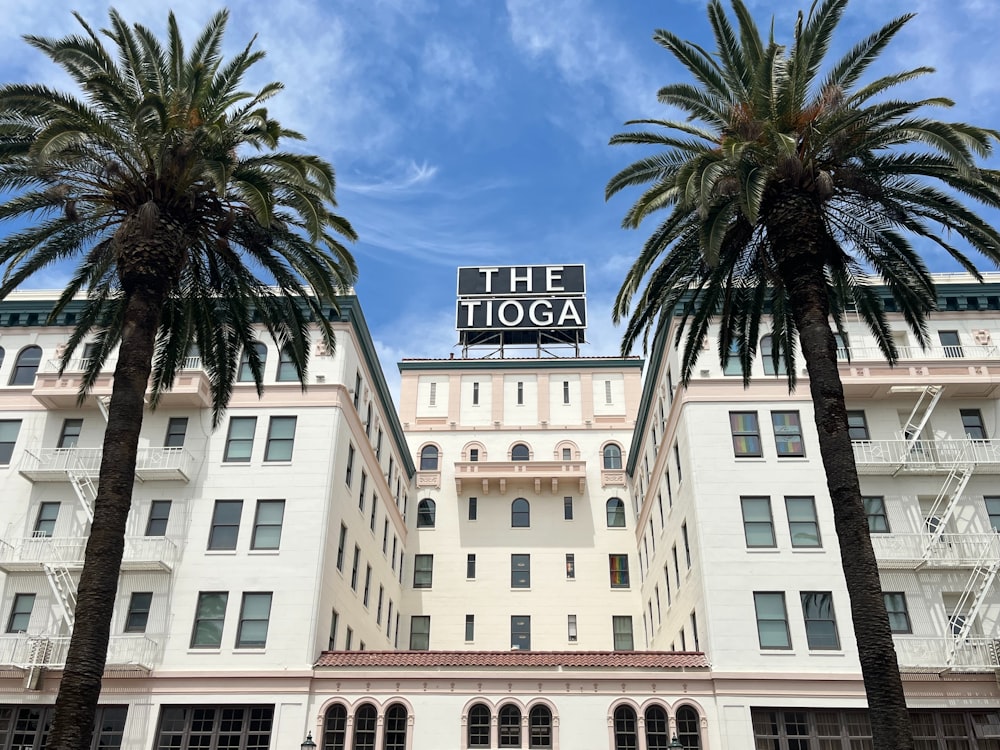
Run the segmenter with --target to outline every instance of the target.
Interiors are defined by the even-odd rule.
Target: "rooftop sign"
[[[555,332],[582,331],[586,328],[585,275],[583,265],[547,265],[543,266],[509,266],[463,267],[458,269],[457,327],[460,332],[475,331],[526,331]]]

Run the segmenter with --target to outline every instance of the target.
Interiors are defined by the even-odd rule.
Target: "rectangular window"
[[[883,598],[888,615],[890,624],[890,628],[893,633],[906,634],[912,633],[912,627],[908,611],[905,593],[899,592],[893,592],[891,593],[883,593]]]
[[[431,588],[433,575],[433,555],[429,554],[416,554],[414,559],[413,588]]]
[[[890,529],[885,507],[884,498],[880,496],[863,497],[864,510],[867,518],[869,533],[888,533]]]
[[[756,412],[729,412],[731,431],[735,457],[762,457],[762,450],[759,426]]]
[[[691,569],[691,556],[688,532],[686,522],[683,522],[681,528],[683,545],[684,545],[685,556],[687,569]]]
[[[570,386],[569,381],[563,381],[563,404],[570,404]]]
[[[605,386],[605,404],[612,404],[612,384],[610,380],[606,380],[604,384]]]
[[[83,419],[67,419],[64,420],[57,446],[58,449],[65,449],[76,448],[82,431]]]
[[[152,592],[132,592],[124,626],[124,633],[143,633],[146,631],[152,598]]]
[[[358,545],[355,545],[353,557],[351,579],[351,587],[356,593],[358,584],[358,577],[360,562],[360,549]]]
[[[467,555],[467,564],[466,577],[471,580],[476,578],[476,555],[472,553]]]
[[[333,608],[332,613],[331,624],[329,633],[328,646],[328,650],[337,650],[336,642],[339,620],[339,613]]]
[[[392,553],[390,561],[391,568],[395,571],[396,567],[396,560],[397,546],[398,540],[394,533],[393,535],[392,548]]]
[[[754,592],[754,597],[759,643],[761,649],[790,649],[791,645],[787,614],[785,603],[785,595],[781,592]]]
[[[984,499],[990,525],[994,531],[1000,532],[1000,496],[986,496]]]
[[[964,356],[958,331],[939,331],[939,340],[943,348],[944,356],[948,358],[960,358]]]
[[[236,642],[236,648],[265,648],[267,636],[272,598],[272,592],[256,592],[252,593],[244,593],[242,599],[241,610]]]
[[[773,548],[776,544],[770,501],[770,497],[741,497],[741,503],[746,544],[750,547]]]
[[[6,465],[10,464],[14,449],[21,425],[21,420],[0,420],[0,465]]]
[[[565,557],[566,573],[566,577],[569,581],[575,579],[575,554],[571,553],[567,553]]]
[[[700,651],[700,642],[697,623],[696,611],[691,611],[690,620],[695,651]]]
[[[960,412],[964,432],[966,437],[971,440],[987,440],[988,436],[985,429],[982,413],[979,409],[961,409]]]
[[[343,571],[344,557],[347,532],[347,528],[342,522],[340,529],[336,561],[336,566],[339,571]]]
[[[628,554],[609,554],[610,581],[611,588],[626,588],[630,587],[629,576]]]
[[[145,530],[145,536],[165,536],[168,524],[172,501],[168,500],[153,500],[150,505],[150,509]]]
[[[815,506],[815,501],[813,497],[786,497],[785,501],[792,547],[821,547],[821,541]]]
[[[379,462],[381,461],[382,448],[383,444],[383,431],[381,427],[379,427],[377,432],[376,451],[376,457]]]
[[[359,409],[362,392],[362,377],[359,371],[356,371],[355,386],[353,393],[353,404],[356,411]]]
[[[472,382],[472,405],[477,406],[479,405],[479,382]]]
[[[270,418],[264,461],[291,461],[292,457],[297,418],[293,416],[276,416]]]
[[[679,448],[679,444],[675,443],[673,447],[673,452],[675,463],[675,469],[676,467],[678,485],[682,484],[682,471],[680,455]]]
[[[352,483],[353,473],[353,467],[355,455],[355,449],[353,445],[349,444],[346,468],[345,482],[348,487],[350,487]]]
[[[376,616],[376,623],[381,626],[382,618],[382,613],[384,597],[384,586],[379,584],[379,589],[377,605]]]
[[[184,445],[188,423],[188,417],[175,417],[169,419],[167,430],[164,442],[164,447],[181,447]]]
[[[387,515],[384,519],[383,528],[382,551],[384,556],[387,555],[388,549],[388,542],[389,520]]]
[[[564,498],[564,520],[573,520],[573,499],[570,495]]]
[[[803,436],[798,411],[771,412],[777,456],[782,457],[801,457],[805,455]]]
[[[572,448],[562,448],[562,461],[568,461],[572,460]]]
[[[360,480],[359,503],[359,511],[364,514],[365,506],[365,500],[367,485],[367,473],[362,469]]]
[[[373,493],[371,500],[372,500],[371,504],[369,522],[370,531],[374,534],[376,528],[377,522],[378,498],[377,494]]]
[[[258,550],[279,550],[285,502],[284,500],[258,500],[256,509],[253,533],[251,543],[251,549]]]
[[[630,651],[634,650],[632,619],[628,614],[624,616],[612,616],[614,651]]]
[[[437,383],[432,381],[429,385],[429,406],[436,406]]]
[[[257,417],[231,417],[229,427],[223,461],[228,462],[250,462]]]
[[[839,649],[840,647],[834,612],[831,592],[801,592],[800,596],[803,610],[803,616],[805,621],[807,640],[809,649]]]
[[[567,624],[568,626],[568,642],[574,643],[578,641],[577,621],[577,617],[574,613],[568,616]]]
[[[475,620],[474,615],[468,613],[465,617],[465,642],[474,642]]]
[[[300,380],[296,367],[291,354],[287,347],[281,347],[279,355],[279,360],[276,377],[277,382],[295,382]]]
[[[522,616],[511,616],[511,649],[524,650],[530,650],[531,646],[531,620],[530,616]]]
[[[468,520],[477,520],[478,503],[476,497],[470,497],[468,500]]]
[[[524,401],[524,382],[517,382],[517,405],[523,405]]]
[[[479,448],[469,448],[469,462],[479,462]]]
[[[429,650],[430,616],[423,616],[411,616],[409,650]]]
[[[19,593],[15,594],[6,629],[6,633],[15,633],[26,632],[29,626],[32,611],[36,596],[34,593]]]
[[[870,436],[865,414],[864,410],[848,410],[847,415],[849,436],[851,440],[864,441],[870,440]]]
[[[161,710],[158,734],[152,746],[158,750],[168,748],[214,748],[230,750],[262,750],[272,746],[271,739],[274,705],[257,705],[243,706],[227,704],[216,706],[197,705],[193,706],[164,705]]]
[[[394,603],[390,598],[388,605],[387,615],[386,622],[386,637],[389,638],[391,630],[393,615]],[[397,631],[398,629],[398,619],[397,621]]]
[[[353,645],[353,628],[347,626],[346,630],[345,645],[345,650],[351,650]]]
[[[365,608],[369,608],[372,571],[371,564],[366,565],[365,582],[363,593],[363,604]]]
[[[197,605],[191,641],[191,648],[217,648],[221,647],[223,629],[228,597],[228,592],[200,592],[198,596]]]
[[[671,549],[673,564],[675,575],[675,579],[678,591],[680,589],[679,566],[677,550],[676,544],[674,544]]]
[[[33,531],[33,536],[37,538],[42,537],[48,538],[53,536],[60,506],[60,502],[44,502],[40,504]]]
[[[511,554],[511,588],[530,588],[530,554]]]
[[[243,500],[217,500],[215,503],[208,545],[208,550],[236,550],[238,534],[242,511]]]

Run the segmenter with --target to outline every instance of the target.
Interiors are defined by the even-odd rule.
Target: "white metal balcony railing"
[[[55,537],[33,536],[18,539],[0,540],[0,569],[7,570],[19,567],[34,568],[43,564],[57,564],[69,566],[82,565],[88,537]],[[173,539],[165,537],[126,536],[122,565],[126,568],[136,566],[172,569],[178,558],[178,545]]]
[[[908,441],[904,439],[895,440],[852,440],[856,464],[861,465],[898,465],[906,464],[909,468],[949,469],[957,463],[969,463],[979,465],[995,464],[1000,468],[1000,441],[988,440],[953,439]]]
[[[100,468],[102,448],[62,448],[23,452],[18,468],[20,474],[33,481],[67,481],[67,473],[97,476]],[[144,447],[137,450],[136,475],[140,480],[155,479],[190,479],[194,465],[194,456],[182,447]]]
[[[70,636],[30,635],[22,633],[0,636],[0,664],[25,669],[41,667],[58,669],[65,666]],[[130,666],[149,670],[161,660],[161,643],[145,634],[129,634],[125,635],[114,635],[110,637],[106,663],[108,667]]]
[[[941,534],[938,540],[931,545],[931,534],[872,533],[871,538],[876,557],[880,561],[925,561],[928,565],[972,567],[984,560],[1000,560],[1000,533],[985,533]]]
[[[897,352],[900,360],[944,360],[967,359],[973,360],[994,359],[1000,358],[1000,346],[994,345],[963,345],[954,346],[931,346],[926,349],[916,346],[897,346]],[[869,361],[884,362],[886,357],[878,347],[856,347],[852,346],[848,349],[843,347],[837,349],[838,359],[843,362],[848,362],[848,353],[851,362],[865,362]]]
[[[89,358],[81,358],[71,360],[64,369],[64,373],[78,373],[86,371],[90,367],[92,360]],[[200,356],[186,357],[180,369],[183,370],[197,370],[202,369],[201,360]],[[60,360],[48,360],[45,365],[44,372],[51,373],[59,372]],[[118,360],[106,360],[101,372],[113,373]]]
[[[963,644],[956,646],[956,639],[949,637],[925,637],[902,635],[896,635],[893,640],[900,669],[912,671],[942,671],[946,670],[967,671],[992,671],[1000,667],[1000,640],[994,638],[974,637],[967,638]]]

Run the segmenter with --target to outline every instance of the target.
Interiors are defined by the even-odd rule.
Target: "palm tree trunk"
[[[125,325],[115,372],[92,524],[78,589],[74,628],[56,702],[52,729],[47,744],[48,750],[85,750],[91,746],[95,715],[100,694],[123,552],[127,518],[131,505],[137,450],[143,416],[144,400],[165,293],[160,289],[146,287],[130,291],[125,310]]]
[[[789,201],[786,210],[768,217],[768,232],[781,261],[778,269],[789,299],[807,369],[820,448],[832,504],[844,575],[851,603],[851,612],[868,703],[875,750],[913,750],[912,731],[874,553],[867,524],[848,425],[844,393],[837,362],[836,343],[829,321],[830,307],[821,250],[826,239],[824,223],[809,198]]]

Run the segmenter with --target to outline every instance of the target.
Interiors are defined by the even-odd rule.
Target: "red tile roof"
[[[512,650],[508,651],[327,651],[322,653],[315,667],[356,668],[409,667],[415,668],[468,667],[477,668],[556,667],[579,668],[665,669],[708,668],[709,664],[702,652],[636,651],[601,651],[565,652]]]

